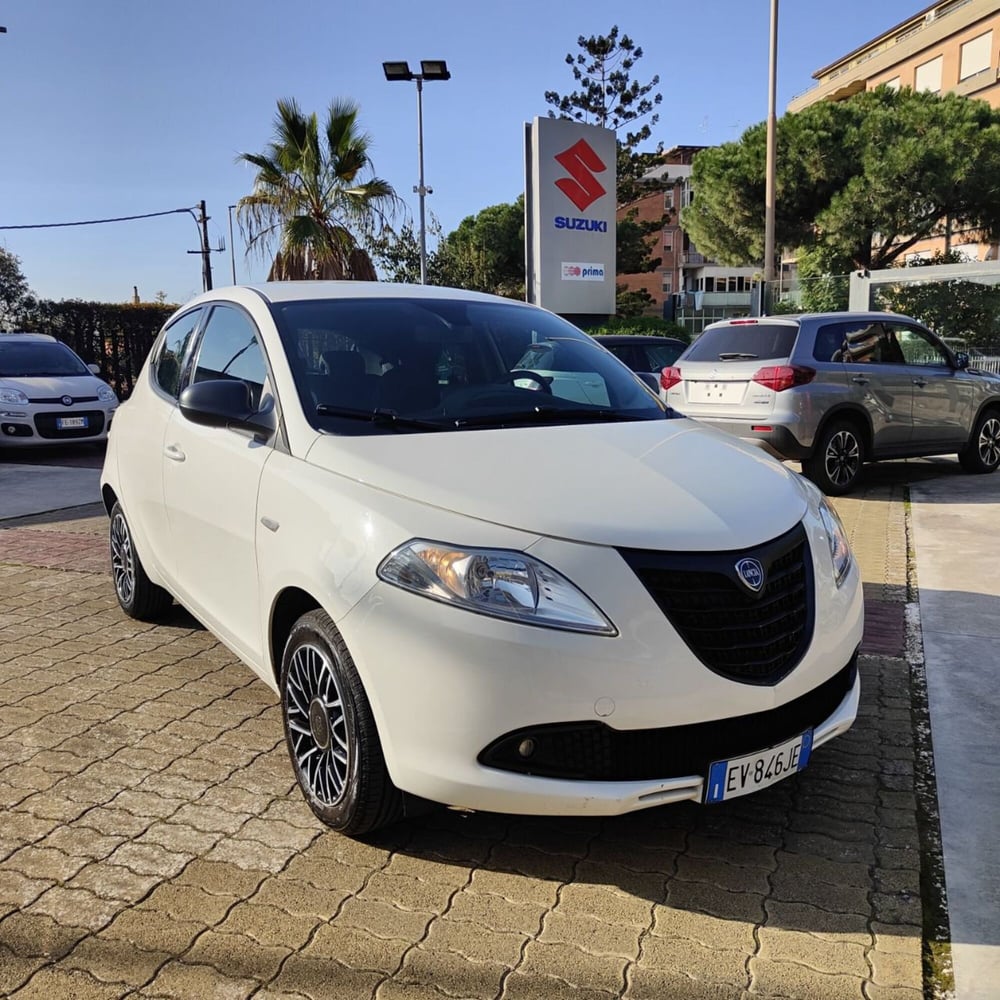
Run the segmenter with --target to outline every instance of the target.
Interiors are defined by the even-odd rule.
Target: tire
[[[283,655],[281,677],[281,701],[286,742],[298,784],[313,813],[326,825],[350,837],[366,834],[400,820],[404,813],[404,796],[389,777],[371,707],[349,651],[329,616],[319,609],[303,615],[292,628]]]
[[[824,428],[813,454],[803,462],[803,472],[826,494],[832,496],[844,495],[854,489],[860,480],[865,459],[865,444],[856,424],[845,420],[834,420]]]
[[[135,549],[128,523],[120,503],[116,502],[112,508],[109,535],[109,540],[112,574],[117,599],[123,611],[132,618],[147,622],[159,621],[172,606],[173,600],[168,592],[150,581]]]
[[[992,409],[982,413],[977,420],[968,444],[958,456],[964,471],[973,474],[993,473],[1000,465],[1000,411]]]

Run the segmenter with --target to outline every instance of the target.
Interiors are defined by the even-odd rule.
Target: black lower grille
[[[723,552],[668,552],[628,549],[618,550],[690,649],[706,666],[726,678],[752,684],[774,684],[798,665],[811,640],[813,628],[813,579],[810,551],[801,522],[779,538],[751,549]],[[763,573],[763,584],[757,593],[742,579],[738,567],[747,561],[758,564]]]
[[[526,728],[504,735],[481,751],[477,760],[484,766],[542,777],[598,781],[660,780],[691,775],[707,775],[709,765],[715,760],[726,760],[776,745],[822,723],[834,712],[855,682],[857,673],[856,656],[833,677],[805,695],[775,709],[732,718],[665,728],[621,731],[596,721],[556,724]]]
[[[59,413],[41,413],[35,415],[34,421],[37,432],[41,437],[49,439],[69,439],[93,436],[102,433],[104,426],[105,416],[103,411],[75,411]],[[71,428],[59,429],[57,423],[58,419],[69,417],[87,417],[87,426],[82,428]]]

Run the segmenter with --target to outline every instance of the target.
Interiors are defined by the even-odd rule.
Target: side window
[[[153,365],[153,376],[159,388],[169,395],[176,399],[179,394],[182,368],[188,347],[202,317],[202,309],[197,309],[179,318],[166,328],[161,345]]]
[[[236,379],[244,381],[250,388],[253,408],[259,408],[267,379],[267,367],[254,324],[241,312],[225,306],[215,306],[209,317],[199,349],[192,382],[216,379]]]
[[[948,359],[940,347],[929,338],[923,331],[910,327],[895,324],[890,327],[891,332],[898,342],[902,357],[906,364],[914,365],[950,367]]]
[[[900,363],[902,359],[894,338],[888,338],[887,332],[881,323],[856,324],[845,330],[845,334],[841,351],[841,358],[835,359],[855,364],[862,363]]]

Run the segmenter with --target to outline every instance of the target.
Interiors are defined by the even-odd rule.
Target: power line
[[[41,224],[15,225],[8,225],[0,226],[0,230],[20,230],[53,228],[82,226],[135,220],[181,213],[190,213],[194,210],[187,208],[181,208],[172,210],[122,217],[91,220],[84,221]]]

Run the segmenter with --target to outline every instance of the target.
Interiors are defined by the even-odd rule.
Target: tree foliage
[[[655,110],[662,100],[662,94],[654,90],[660,83],[656,74],[646,84],[632,79],[631,73],[643,52],[628,35],[620,34],[616,24],[606,36],[579,36],[577,42],[580,52],[567,54],[565,60],[578,87],[569,94],[547,91],[543,98],[552,107],[548,116],[569,119],[610,129],[617,133],[617,204],[619,209],[628,208],[649,195],[664,191],[670,184],[665,174],[656,178],[650,176],[652,170],[662,165],[662,144],[651,151],[640,152],[640,147],[649,140],[659,117]],[[641,222],[633,209],[618,223],[617,242],[618,258],[616,270],[620,274],[650,272],[660,266],[661,260],[652,256],[656,236],[667,220],[664,216]]]
[[[362,245],[366,237],[381,230],[394,214],[400,202],[390,184],[373,175],[369,136],[361,130],[358,120],[359,108],[352,100],[333,100],[321,128],[316,114],[305,115],[293,99],[278,100],[272,140],[262,154],[243,153],[236,159],[257,168],[253,192],[239,199],[236,212],[250,252],[257,251],[266,259],[274,251],[269,279],[322,278],[375,280],[375,269]]]
[[[994,166],[1000,161],[1000,112],[983,102],[952,94],[940,95],[881,87],[840,102],[820,102],[779,120],[777,131],[776,192],[776,240],[780,246],[815,251],[833,274],[857,268],[884,268],[900,258],[919,241],[942,234],[945,225],[980,230],[990,238],[1000,233],[1000,179]],[[762,261],[764,250],[766,127],[763,123],[748,128],[740,140],[702,151],[695,159],[692,176],[696,199],[682,214],[682,224],[702,252],[728,265],[753,265]]]
[[[29,293],[28,283],[21,269],[21,261],[16,255],[0,246],[0,328],[7,328]]]
[[[440,224],[434,218],[428,229],[437,244],[427,250],[428,283],[487,292],[523,300],[525,294],[524,197],[520,196],[513,202],[490,206],[462,220],[453,232],[442,236]],[[408,224],[396,232],[386,232],[370,243],[374,257],[388,280],[414,282],[419,279],[419,235]]]

